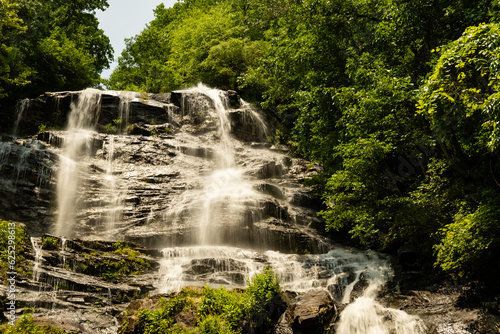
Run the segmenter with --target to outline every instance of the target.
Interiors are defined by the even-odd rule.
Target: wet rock
[[[257,177],[261,179],[274,178],[281,178],[283,175],[283,167],[282,165],[275,162],[276,161],[273,161],[266,163],[262,166],[258,172],[258,173]]]
[[[286,313],[283,313],[276,324],[273,329],[273,333],[276,334],[294,334],[291,324],[288,322]]]
[[[133,124],[132,126],[127,129],[127,132],[132,135],[136,135],[149,136],[151,135],[151,131],[147,129],[143,126],[138,124]]]
[[[280,188],[277,186],[273,184],[267,183],[261,183],[254,186],[255,189],[261,192],[272,196],[276,198],[277,199],[284,199],[284,195]],[[293,201],[292,204],[294,204]]]
[[[227,90],[228,99],[228,103],[230,108],[235,109],[239,108],[241,105],[239,96],[236,91],[229,90],[228,92]]]
[[[330,323],[332,318],[336,315],[335,305],[328,292],[322,290],[320,291],[314,291],[299,295],[289,302],[286,313],[294,333],[312,333],[323,333]]]
[[[305,192],[297,192],[292,195],[291,203],[295,205],[312,209],[318,211],[319,211],[325,208],[320,198],[308,192],[304,191]]]
[[[260,142],[265,141],[267,135],[266,131],[263,127],[263,123],[262,119],[257,118],[251,109],[238,109],[230,112],[229,117],[231,124],[231,133],[237,138],[245,142]]]

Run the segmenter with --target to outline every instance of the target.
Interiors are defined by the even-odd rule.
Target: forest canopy
[[[83,0],[73,1],[53,0],[49,1],[33,0],[0,0],[0,106],[4,106],[9,101],[21,98],[34,97],[46,91],[77,90],[97,85],[101,82],[100,74],[103,69],[108,68],[113,56],[113,51],[109,39],[99,27],[99,23],[95,15],[95,10],[105,10],[108,6],[107,0]]]

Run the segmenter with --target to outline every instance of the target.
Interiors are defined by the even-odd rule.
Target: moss
[[[73,250],[77,250],[83,257],[72,269],[77,272],[99,277],[107,281],[119,281],[121,277],[131,275],[140,275],[153,267],[153,263],[148,260],[143,253],[133,248],[136,247],[133,243],[118,242],[86,241],[74,240],[66,242]]]
[[[7,278],[7,272],[16,272],[16,279],[29,278],[31,273],[27,259],[32,257],[31,254],[31,244],[25,226],[21,224],[8,221],[0,220],[0,276],[4,284],[8,284]]]
[[[48,250],[54,250],[59,248],[61,243],[60,239],[56,237],[43,235],[45,236],[42,236],[42,248]]]

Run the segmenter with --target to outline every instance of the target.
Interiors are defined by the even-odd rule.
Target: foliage
[[[198,313],[202,319],[209,317],[206,325],[208,329],[210,324],[217,319],[223,320],[225,326],[229,326],[231,328],[237,328],[240,321],[248,316],[249,307],[247,297],[245,294],[225,289],[223,286],[218,289],[215,289],[205,286],[203,290],[202,298],[199,306]]]
[[[21,316],[14,326],[7,324],[0,326],[0,330],[5,334],[58,334],[65,334],[65,331],[49,325],[38,325],[34,323],[34,320],[32,315],[28,313]]]
[[[202,291],[185,288],[180,292],[169,297],[160,299],[159,306],[153,310],[145,309],[140,310],[138,314],[139,333],[196,333],[217,334],[222,333],[231,334],[240,332],[244,322],[248,322],[254,329],[262,323],[262,319],[269,321],[270,311],[277,302],[281,300],[281,290],[277,276],[271,269],[265,268],[263,272],[256,275],[248,282],[248,287],[244,290],[229,290],[223,287],[215,289],[204,285]],[[198,314],[197,327],[191,331],[177,327],[175,316],[182,312],[194,312]]]
[[[436,265],[440,266],[443,270],[454,274],[460,277],[473,278],[479,278],[486,273],[490,271],[497,271],[499,266],[497,256],[500,245],[499,241],[500,229],[497,223],[500,218],[500,210],[493,199],[498,199],[498,196],[488,193],[483,197],[488,198],[488,202],[479,206],[473,213],[461,212],[454,217],[454,221],[440,230],[442,237],[441,242],[434,247],[436,252]]]
[[[282,294],[278,276],[271,268],[265,267],[262,273],[256,275],[249,279],[247,288],[246,288],[245,292],[250,301],[249,309],[250,313],[259,314],[263,314],[267,312],[266,308],[272,305],[278,300],[281,300]]]
[[[60,240],[58,238],[49,236],[43,236],[42,239],[42,248],[44,249],[51,250],[58,249],[59,247]]]
[[[27,278],[30,274],[27,259],[30,257],[31,245],[25,226],[18,223],[12,223],[14,222],[0,220],[0,257],[2,261],[0,263],[0,275],[3,284],[8,284],[6,272],[15,271],[17,274],[17,278]],[[14,233],[10,233],[11,230],[16,232]],[[13,244],[8,241],[12,240]],[[14,263],[14,267],[10,266]]]
[[[457,155],[493,151],[497,149],[500,141],[499,118],[499,94],[500,84],[498,75],[500,68],[500,26],[496,24],[485,24],[468,28],[462,36],[444,49],[430,77],[422,87],[418,107],[420,112],[424,114],[430,119],[431,125],[437,132],[440,140],[447,143],[453,144],[454,137],[458,140]]]
[[[17,66],[14,66],[13,60],[15,60],[18,49],[14,42],[14,38],[20,35],[26,31],[26,27],[18,14],[19,7],[17,3],[13,1],[2,0],[0,3],[0,99],[5,98],[9,93],[10,89],[23,86],[30,82],[25,78],[29,75],[29,71],[25,69],[21,69]]]
[[[208,315],[201,320],[198,326],[200,333],[205,334],[232,334],[236,332],[231,329],[231,325],[227,323],[227,322],[222,316],[218,315]]]
[[[3,131],[11,126],[14,120],[10,119],[5,109],[7,105],[15,104],[16,99],[37,96],[46,91],[77,90],[98,85],[101,80],[99,75],[103,69],[108,68],[113,52],[109,39],[99,27],[99,23],[95,15],[95,10],[104,10],[108,5],[107,0],[57,1],[24,0],[1,0],[0,5],[0,103],[2,107]]]

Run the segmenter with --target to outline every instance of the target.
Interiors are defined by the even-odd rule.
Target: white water
[[[224,92],[216,89],[212,89],[200,84],[198,86],[186,90],[178,91],[182,93],[188,93],[199,94],[210,99],[213,104],[213,108],[208,106],[206,100],[190,101],[189,102],[183,101],[183,109],[189,110],[204,109],[209,109],[208,111],[213,118],[218,119],[219,124],[218,128],[219,130],[220,144],[217,149],[215,161],[219,169],[231,168],[235,165],[234,156],[234,148],[230,134],[231,127],[228,115],[228,99]]]
[[[25,113],[29,108],[30,104],[30,99],[26,98],[27,99],[22,99],[17,102],[16,107],[16,115],[17,115],[13,128],[12,136],[13,134],[14,139],[17,138],[17,134],[19,126],[20,123]]]
[[[221,245],[220,229],[224,228],[221,223],[227,224],[228,220],[232,220],[231,225],[236,225],[240,223],[245,208],[256,199],[259,195],[252,187],[251,183],[243,177],[243,170],[237,167],[235,163],[235,148],[230,134],[231,128],[229,117],[228,99],[225,92],[209,88],[201,84],[196,87],[179,92],[197,94],[209,100],[201,98],[194,101],[183,101],[183,108],[187,110],[207,110],[211,117],[218,121],[218,129],[219,145],[215,149],[214,162],[215,168],[211,174],[205,178],[203,192],[197,191],[193,197],[202,199],[198,203],[200,208],[198,216],[198,245]]]
[[[95,118],[98,113],[98,109],[100,105],[101,92],[94,89],[87,89],[80,94],[77,103],[72,103],[70,112],[68,116],[67,136],[64,141],[59,171],[57,179],[57,190],[58,214],[55,231],[55,234],[59,236],[71,236],[76,219],[78,189],[80,185],[80,174],[85,171],[84,157],[87,156],[90,150],[91,137],[95,123]]]
[[[107,159],[107,166],[106,173],[104,178],[105,188],[105,192],[107,193],[108,201],[107,209],[108,209],[106,220],[106,229],[109,236],[111,236],[117,224],[121,218],[122,206],[122,193],[119,188],[117,183],[117,178],[114,174],[114,158],[115,140],[115,136],[110,135],[109,140],[107,151],[108,156]]]
[[[42,249],[40,244],[39,243],[39,239],[32,237],[30,239],[32,245],[35,252],[35,260],[34,265],[32,271],[33,281],[38,282],[39,281],[40,273],[39,269],[42,258]]]

